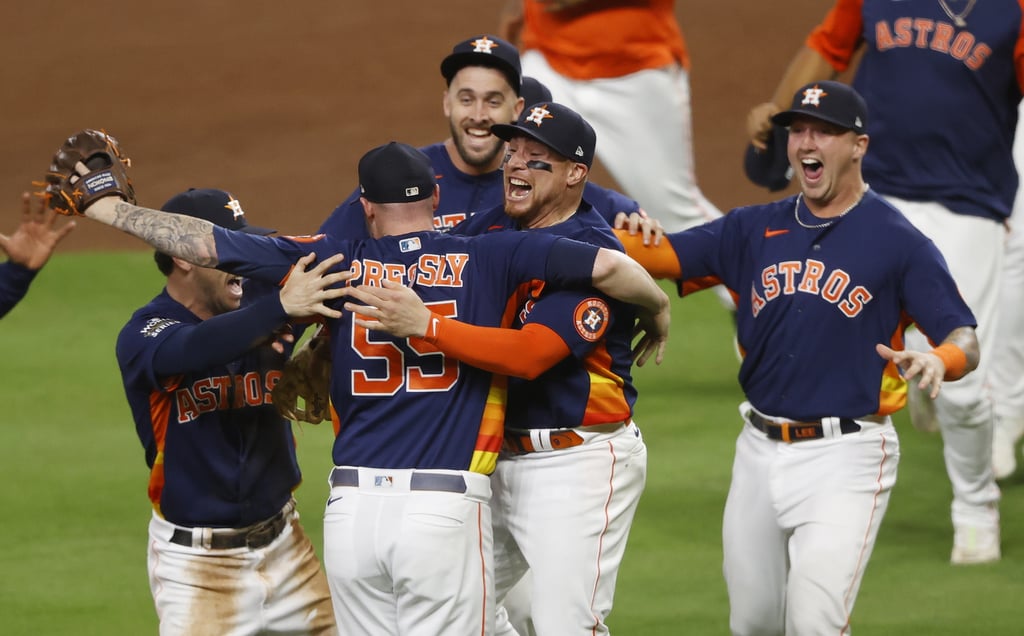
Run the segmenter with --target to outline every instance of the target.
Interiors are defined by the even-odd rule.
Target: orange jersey
[[[591,0],[583,8],[551,12],[535,0],[524,0],[524,22],[521,38],[522,50],[535,49],[542,53],[551,67],[564,76],[580,80],[620,77],[643,70],[677,64],[689,69],[689,57],[681,31],[675,17],[673,0],[653,0],[627,3],[613,0]]]

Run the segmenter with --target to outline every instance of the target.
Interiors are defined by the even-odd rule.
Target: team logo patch
[[[105,171],[91,176],[84,181],[84,185],[86,190],[90,195],[110,188],[115,186],[115,181],[110,171]]]
[[[405,197],[411,197],[418,196],[420,192],[419,186],[413,186],[405,188]]]
[[[545,119],[551,119],[555,117],[547,109],[547,104],[537,106],[532,108],[529,116],[523,121],[533,123],[540,127]]]
[[[151,318],[144,325],[140,332],[143,337],[148,337],[153,338],[158,336],[162,331],[168,327],[180,323],[177,320],[165,318]]]
[[[409,238],[401,239],[399,243],[400,251],[404,253],[421,249],[421,243],[419,237],[411,237]]]
[[[608,305],[602,300],[598,298],[588,298],[578,304],[574,312],[574,322],[577,333],[586,340],[591,342],[599,340],[605,333],[608,323],[610,313]]]
[[[803,105],[809,105],[820,106],[820,102],[821,98],[829,94],[817,85],[814,86],[804,90],[804,97],[801,103]]]
[[[473,41],[474,48],[473,53],[485,53],[490,54],[493,48],[497,48],[498,44],[490,39],[486,36]]]

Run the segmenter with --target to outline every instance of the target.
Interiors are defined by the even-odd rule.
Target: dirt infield
[[[153,208],[186,187],[223,187],[238,195],[252,221],[290,234],[311,232],[355,185],[355,164],[365,149],[393,139],[423,146],[448,135],[440,104],[444,84],[437,65],[456,41],[496,27],[497,1],[443,0],[438,2],[327,0],[275,3],[242,3],[225,0],[182,0],[168,4],[97,0],[84,5],[64,0],[4,3],[0,11],[0,54],[3,60],[0,109],[7,131],[0,166],[0,196],[7,201],[0,232],[15,226],[19,194],[44,172],[53,151],[66,136],[84,127],[104,128],[119,138],[132,160],[140,202]],[[751,105],[769,97],[785,64],[827,8],[821,1],[679,0],[676,7],[693,57],[692,84],[698,177],[707,196],[722,209],[770,198],[745,180],[741,168],[745,114]],[[64,249],[137,248],[138,241],[86,222],[69,238]],[[593,180],[615,186],[599,166]]]

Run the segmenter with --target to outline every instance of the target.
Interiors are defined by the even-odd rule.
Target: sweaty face
[[[860,188],[860,159],[866,149],[867,137],[833,124],[809,117],[795,117],[789,127],[788,158],[798,178],[805,197],[821,206],[825,206],[835,198],[846,196],[849,191]]]
[[[508,124],[515,121],[522,107],[518,96],[500,71],[488,67],[467,66],[457,72],[444,95],[444,112],[449,121],[450,132],[458,155],[466,165],[460,167],[470,173],[480,174],[498,169],[501,162],[504,143],[490,132],[490,125],[498,123]]]
[[[228,312],[239,308],[243,293],[241,278],[215,269],[209,268],[195,267],[191,273],[196,290],[196,296],[198,303],[206,309],[211,316]]]
[[[506,160],[503,168],[505,188],[505,213],[515,219],[524,227],[542,227],[548,225],[553,218],[570,207],[575,208],[575,198],[569,191],[570,174],[576,169],[577,164],[559,154],[541,142],[524,136],[511,138],[507,146]]]

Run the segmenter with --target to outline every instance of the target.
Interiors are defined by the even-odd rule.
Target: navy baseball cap
[[[867,105],[861,96],[849,85],[834,81],[815,81],[804,86],[795,93],[791,109],[776,114],[771,118],[773,122],[782,126],[789,126],[794,116],[803,115],[825,121],[853,131],[859,134],[866,134],[868,119]]]
[[[177,213],[205,220],[224,228],[252,234],[266,235],[273,234],[276,230],[250,225],[246,221],[244,212],[239,201],[226,191],[217,189],[201,189],[192,188],[174,196],[161,207],[162,211]]]
[[[596,133],[584,118],[568,107],[554,102],[546,102],[525,108],[515,124],[495,124],[491,126],[491,133],[506,141],[516,136],[523,135],[539,141],[572,161],[585,164],[589,169],[592,165],[596,144]]]
[[[358,173],[361,195],[373,203],[398,203],[419,201],[433,195],[436,184],[435,174],[429,158],[421,151],[411,146],[393,141],[387,144],[372,149],[362,156],[358,165]]]
[[[529,106],[543,102],[550,102],[554,100],[551,92],[545,85],[535,78],[527,76],[522,76],[522,86],[520,94],[524,99],[524,105]]]
[[[485,34],[460,42],[453,47],[452,53],[445,57],[440,66],[442,75],[449,85],[457,72],[467,66],[484,66],[497,69],[505,75],[517,95],[521,93],[522,75],[519,51],[513,44],[495,36]]]
[[[793,174],[792,168],[789,162],[787,153],[788,137],[788,129],[780,125],[773,125],[772,135],[768,139],[765,150],[760,150],[748,143],[744,159],[744,171],[750,181],[773,192],[785,189],[789,184]]]

